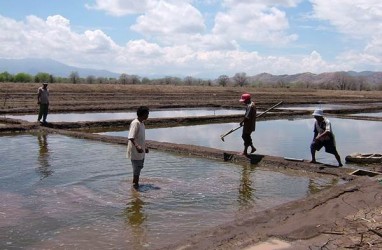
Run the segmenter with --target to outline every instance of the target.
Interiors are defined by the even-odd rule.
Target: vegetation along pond
[[[142,249],[164,246],[168,243],[231,220],[237,215],[244,213],[247,208],[260,210],[304,197],[323,188],[337,184],[337,180],[331,177],[313,176],[302,176],[296,172],[286,173],[273,172],[251,165],[243,166],[230,163],[197,158],[188,158],[180,155],[165,153],[153,150],[147,157],[142,174],[142,186],[138,192],[131,188],[131,164],[125,157],[126,147],[122,145],[104,143],[39,132],[32,134],[0,135],[0,144],[5,146],[0,148],[1,161],[0,192],[0,249],[51,249],[55,248],[72,249],[113,249],[117,248]],[[231,124],[217,126],[217,131],[230,128]],[[203,141],[204,134],[193,135]],[[226,143],[231,145],[234,136]],[[184,127],[182,135],[189,132]],[[149,137],[153,137],[153,133],[149,132]]]

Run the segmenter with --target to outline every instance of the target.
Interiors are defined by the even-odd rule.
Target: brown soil
[[[228,160],[243,164],[253,163],[263,167],[281,169],[287,169],[331,175],[344,179],[347,183],[325,190],[301,200],[263,211],[248,211],[240,217],[220,227],[208,230],[171,244],[165,249],[266,249],[258,245],[262,242],[278,239],[286,242],[286,249],[382,249],[382,186],[379,175],[373,177],[349,175],[350,169],[327,166],[305,162],[288,161],[282,158],[257,155],[251,159],[229,152],[194,146],[148,141],[150,148],[175,152],[198,157],[207,157],[222,160]],[[252,94],[260,109],[265,109],[282,100],[285,104],[324,103],[336,103],[363,104],[361,108],[330,112],[340,114],[378,110],[382,110],[382,92],[338,91],[281,89],[262,89],[252,88],[176,86],[97,85],[50,84],[51,102],[50,112],[100,111],[135,110],[137,106],[146,105],[152,109],[186,107],[242,107],[237,101],[244,91]],[[68,123],[53,123],[43,127],[37,124],[0,118],[0,132],[24,131],[41,129],[49,132],[108,142],[126,144],[126,138],[83,133],[84,129],[100,127],[127,127],[130,121],[125,120],[115,121]],[[33,113],[37,112],[36,93],[39,84],[16,84],[0,84],[0,114]],[[189,124],[237,120],[238,116],[222,117],[157,119],[149,119],[147,126],[174,126],[185,123]],[[296,116],[308,115],[309,112],[281,111],[266,117]],[[373,169],[381,171],[382,164],[375,164]],[[371,108],[370,103],[377,104]],[[268,249],[278,249],[274,246]]]
[[[134,110],[141,105],[148,105],[151,109],[164,108],[191,107],[242,107],[238,101],[242,93],[247,92],[251,93],[259,108],[267,108],[281,101],[285,104],[324,103],[333,103],[364,104],[376,102],[382,103],[382,91],[345,91],[301,89],[264,88],[238,87],[186,86],[156,85],[137,85],[61,84],[49,84],[51,96],[50,112],[93,111],[101,111]],[[37,99],[36,95],[39,84],[7,83],[0,83],[0,114],[9,113],[34,113],[37,109]],[[370,106],[365,106],[363,110],[368,110]]]

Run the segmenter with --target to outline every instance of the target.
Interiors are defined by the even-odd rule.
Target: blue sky
[[[142,76],[189,76],[207,78],[216,78],[221,75],[233,76],[235,73],[244,72],[248,75],[255,75],[264,72],[274,74],[318,73],[344,70],[363,71],[382,71],[382,1],[377,0],[192,0],[15,0],[0,0],[0,58],[16,59],[25,58],[49,58],[72,66],[96,69],[103,69],[118,73]]]

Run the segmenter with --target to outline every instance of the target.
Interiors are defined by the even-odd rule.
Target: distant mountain
[[[67,65],[54,60],[48,59],[4,59],[0,58],[0,73],[6,71],[11,74],[15,74],[23,72],[28,74],[35,75],[40,72],[48,73],[54,76],[59,77],[68,77],[73,72],[78,72],[80,77],[85,78],[88,76],[101,77],[106,77],[119,78],[120,74],[104,70],[97,70],[84,68],[80,68]]]
[[[358,82],[361,81],[373,85],[382,85],[382,72],[362,71],[363,72],[348,71],[346,72],[342,71],[337,72],[329,72],[318,74],[308,73],[304,73],[289,75],[274,75],[266,73],[262,73],[254,76],[249,76],[249,82],[255,83],[270,84],[280,84],[284,83],[288,84],[292,83],[298,83],[302,84],[307,83],[315,85],[324,84],[330,84],[335,83],[343,79],[347,78],[351,78]]]

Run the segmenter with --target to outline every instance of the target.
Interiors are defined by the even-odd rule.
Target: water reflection
[[[47,139],[47,135],[44,133],[39,133],[37,137],[38,141],[39,149],[39,153],[38,160],[39,164],[38,171],[40,175],[40,178],[43,179],[53,174],[54,171],[51,168],[51,166],[49,162],[49,151]]]
[[[282,110],[312,110],[312,111],[318,108],[325,110],[337,110],[353,108],[359,108],[363,107],[363,105],[359,105],[343,104],[306,104],[304,105],[285,105],[281,107],[276,108]]]
[[[115,112],[101,113],[62,113],[58,114],[50,113],[49,116],[49,122],[69,122],[92,121],[115,120],[128,119],[132,119],[136,118],[136,112]],[[208,116],[227,115],[242,114],[244,110],[238,109],[209,108],[189,108],[187,109],[177,109],[155,110],[150,111],[150,118],[168,118],[175,117]],[[30,122],[34,122],[36,119],[35,115],[6,115],[7,118],[10,118],[24,120]]]
[[[350,116],[359,116],[374,117],[382,117],[382,112],[377,112],[373,113],[361,113],[353,114]]]
[[[248,205],[252,203],[254,199],[253,200],[253,195],[255,191],[255,190],[252,186],[251,174],[254,170],[256,168],[252,165],[245,165],[247,166],[243,166],[241,174],[240,184],[239,189],[239,193],[238,202],[241,207],[244,208]]]
[[[313,194],[317,193],[322,190],[323,187],[329,187],[334,186],[339,184],[339,179],[335,178],[332,178],[330,182],[324,183],[320,182],[320,180],[318,179],[309,179],[308,189],[308,193],[306,194]]]
[[[135,191],[132,191],[132,197],[123,212],[123,215],[125,219],[125,223],[131,228],[133,235],[132,240],[132,249],[140,249],[147,244],[147,235],[146,228],[142,224],[146,221],[147,217],[144,212],[144,207],[145,203],[141,198],[139,192]]]

